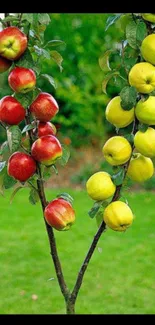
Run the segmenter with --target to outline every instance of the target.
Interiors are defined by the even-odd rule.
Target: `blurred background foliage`
[[[61,54],[60,61],[62,55],[62,72],[53,60],[42,59],[40,63],[41,72],[45,74],[50,74],[54,79],[57,86],[55,90],[45,79],[40,79],[40,86],[42,90],[50,93],[55,97],[59,104],[60,109],[59,113],[54,117],[52,121],[57,126],[59,139],[70,147],[71,153],[71,157],[69,163],[73,165],[70,172],[67,164],[67,176],[72,185],[79,184],[83,186],[90,175],[99,170],[105,170],[110,172],[106,163],[104,162],[101,149],[106,139],[116,132],[114,126],[107,122],[105,118],[105,109],[107,104],[111,98],[119,94],[122,88],[122,81],[119,77],[111,78],[107,87],[107,95],[102,92],[102,82],[104,77],[104,73],[99,66],[99,58],[103,55],[106,50],[112,49],[120,51],[121,43],[125,36],[125,26],[129,18],[126,14],[106,31],[105,30],[106,22],[110,14],[75,14],[58,13],[56,14],[50,14],[51,21],[47,26],[45,33],[45,41],[60,40],[64,42],[51,50],[56,50]],[[0,75],[0,98],[2,92],[4,96],[12,93],[7,80],[8,72]],[[115,54],[110,56],[110,65],[113,69],[118,64],[119,56]],[[154,177],[143,185],[147,189],[153,189],[155,182]],[[0,142],[2,143],[5,139],[5,131],[0,127]],[[88,146],[92,152],[92,156],[88,155]],[[5,89],[6,93],[2,89],[5,80],[6,85]],[[63,169],[59,173],[62,175]],[[66,174],[66,168],[63,173]],[[62,182],[65,180],[62,176]],[[128,130],[130,133],[130,125]]]

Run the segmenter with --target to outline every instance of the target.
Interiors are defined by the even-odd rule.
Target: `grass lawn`
[[[136,216],[132,227],[124,233],[118,233],[111,230],[106,231],[101,238],[85,275],[83,284],[78,297],[76,308],[77,314],[155,314],[155,194],[147,192],[127,194],[129,204]],[[33,206],[29,203],[26,189],[22,189],[16,196],[12,204],[8,203],[11,192],[9,190],[5,198],[0,197],[1,214],[0,223],[0,236],[1,240],[0,251],[0,314],[65,314],[65,306],[58,285],[50,255],[48,241],[42,216],[40,204]],[[76,223],[69,232],[55,232],[59,253],[61,259],[65,277],[69,287],[73,286],[79,268],[84,258],[93,237],[97,229],[96,221],[89,218],[87,212],[92,205],[92,200],[87,197],[86,191],[75,191],[69,189],[68,191],[74,198],[74,206],[77,216]],[[67,189],[55,190],[47,189],[47,195],[49,200],[54,198],[56,194],[67,191]]]

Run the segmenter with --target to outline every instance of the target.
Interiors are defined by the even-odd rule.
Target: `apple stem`
[[[8,20],[6,23],[7,27],[11,26],[10,25],[10,22]],[[4,16],[5,14],[5,18],[9,16],[9,13],[5,13]]]

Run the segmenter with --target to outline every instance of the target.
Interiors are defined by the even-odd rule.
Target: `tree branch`
[[[65,301],[67,301],[69,294],[69,290],[65,282],[64,278],[60,261],[58,255],[54,233],[52,227],[48,225],[44,217],[44,220],[48,236],[50,247],[52,257],[56,273],[60,288],[63,295],[65,299]],[[37,173],[39,177],[37,181],[38,192],[42,207],[43,212],[44,214],[45,207],[46,207],[48,203],[46,199],[44,188],[44,185],[42,176],[40,164],[37,161]],[[31,146],[34,140],[34,135],[32,130],[29,130],[28,132],[30,140]],[[28,109],[27,108],[27,113],[25,119],[27,125],[30,124],[30,113]]]
[[[82,265],[78,274],[76,282],[72,292],[69,297],[69,299],[67,303],[67,312],[68,314],[76,312],[74,310],[74,308],[75,302],[81,286],[83,279],[85,273],[88,266],[90,260],[92,256],[98,242],[102,234],[105,230],[106,229],[106,225],[104,221],[103,220],[91,244],[87,254]],[[119,199],[122,186],[123,186],[123,182],[122,182],[122,184],[116,187],[116,190],[112,199],[111,202],[113,202]],[[137,133],[138,125],[138,121],[135,116],[135,118],[133,124],[132,134],[135,135],[136,131]],[[128,168],[131,158],[130,158],[126,164],[124,166],[125,172],[123,181],[124,181],[125,178],[127,173]],[[134,149],[134,144],[132,144],[132,153]]]

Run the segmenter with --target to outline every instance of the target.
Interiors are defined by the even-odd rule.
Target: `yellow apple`
[[[153,163],[151,159],[140,154],[141,153],[137,153],[131,158],[127,173],[128,177],[132,180],[140,183],[145,181],[152,177],[154,173],[154,168]]]
[[[122,128],[128,126],[134,119],[134,108],[133,108],[129,110],[124,110],[121,106],[121,100],[120,96],[116,96],[109,102],[106,108],[105,114],[108,121],[116,127],[118,128]]]
[[[112,196],[115,193],[116,187],[113,182],[112,183],[111,176],[106,172],[97,172],[91,176],[88,180],[86,184],[86,187],[88,195],[94,200],[96,200],[98,201],[107,199]]]
[[[146,61],[154,65],[155,65],[155,34],[151,34],[147,36],[143,41],[141,47],[141,53],[143,57],[145,60]]]
[[[108,227],[116,231],[124,231],[132,224],[133,220],[133,214],[131,210],[127,204],[121,201],[117,201],[110,203],[106,208],[105,207],[103,219],[104,217],[104,221]]]
[[[138,152],[147,157],[151,157],[150,158],[155,156],[155,129],[148,127],[148,129],[144,132],[140,131],[140,130],[135,134],[134,141],[135,148],[136,148]]]
[[[144,101],[140,100],[137,104],[135,108],[135,114],[138,120],[143,123],[146,124],[151,125],[155,125],[155,97],[150,95],[148,99]]]
[[[114,166],[121,165],[127,162],[130,158],[132,150],[130,143],[124,137],[120,136],[115,136],[111,138],[107,140],[107,141],[104,145],[102,151],[106,161],[108,161],[108,163]]]
[[[129,84],[134,87],[135,87],[137,91],[142,93],[147,94],[151,92],[155,89],[155,67],[151,64],[147,62],[141,62],[136,64],[131,68],[131,69],[129,73]]]
[[[143,19],[150,22],[155,23],[155,14],[153,13],[143,13],[142,15]]]

